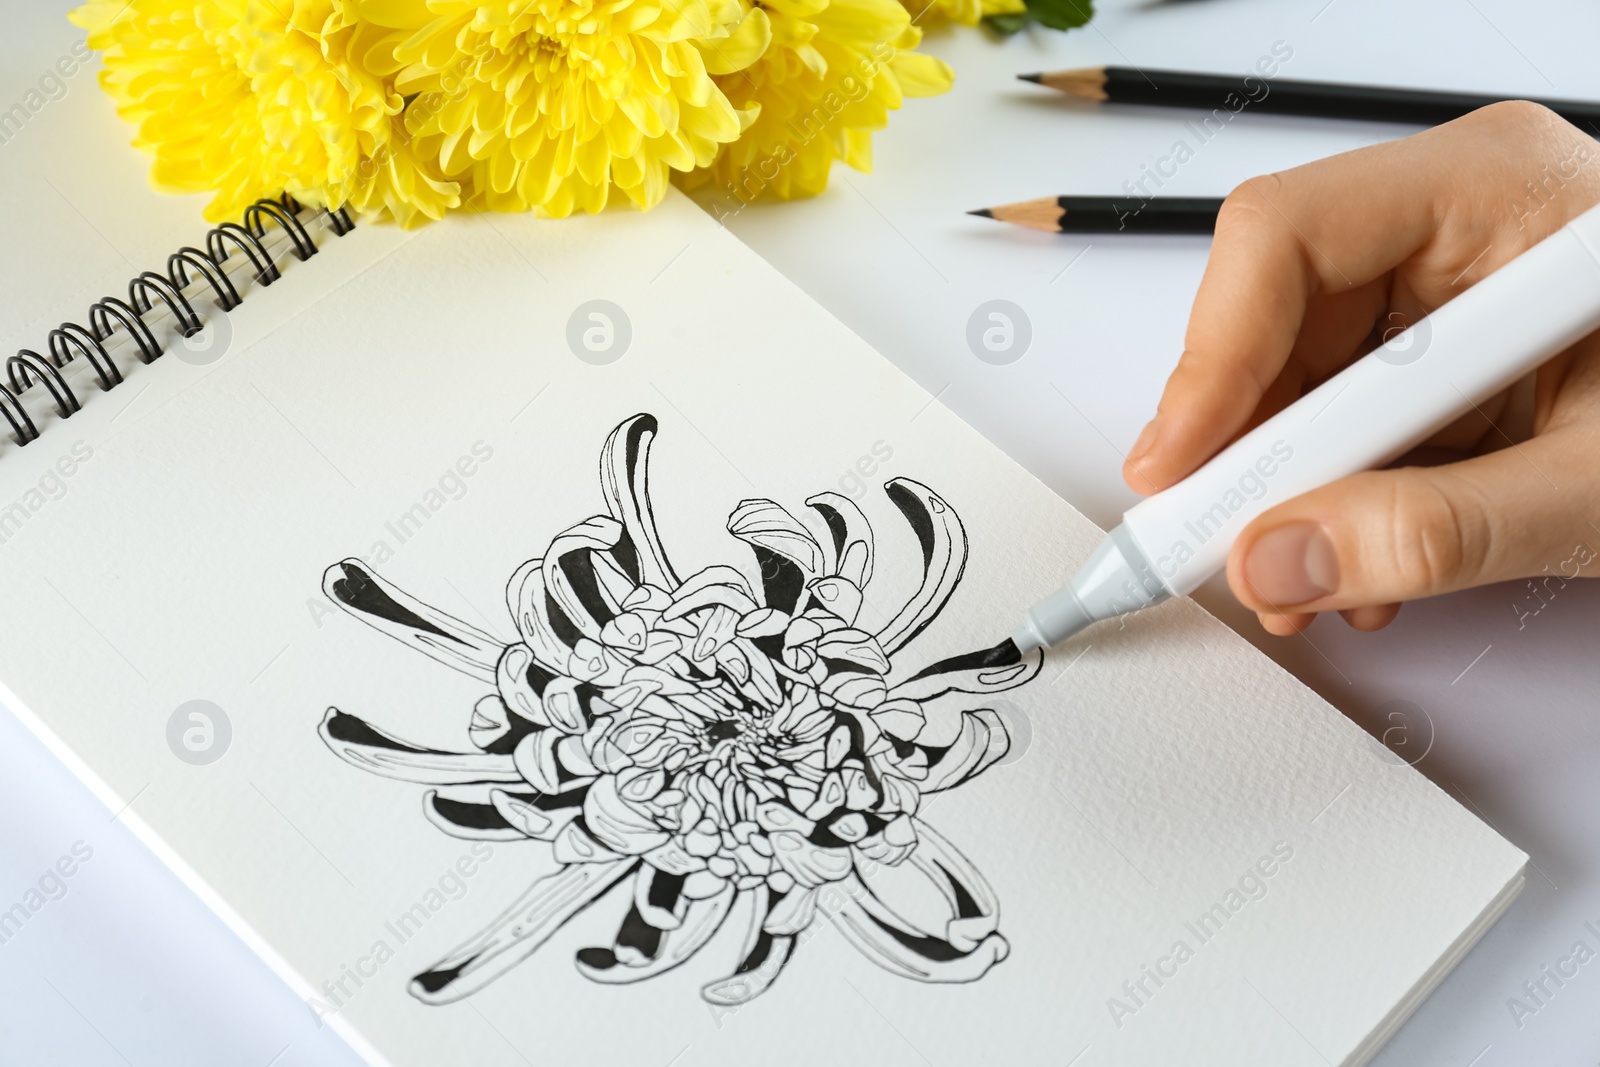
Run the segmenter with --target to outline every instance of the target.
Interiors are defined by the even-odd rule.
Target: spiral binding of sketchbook
[[[68,321],[49,333],[46,346],[50,358],[24,348],[5,362],[8,384],[0,381],[0,410],[19,445],[25,446],[42,434],[21,398],[36,383],[43,382],[61,419],[78,412],[83,404],[60,370],[81,355],[92,367],[103,390],[110,391],[125,380],[113,356],[131,344],[141,363],[151,363],[167,350],[144,316],[168,314],[179,337],[188,338],[200,333],[210,320],[199,315],[185,290],[193,286],[199,295],[210,289],[216,307],[226,314],[244,301],[231,273],[247,267],[251,281],[267,286],[281,278],[277,254],[287,250],[303,262],[319,251],[309,228],[322,221],[337,237],[349,233],[355,226],[346,209],[322,210],[302,220],[306,209],[287,193],[278,198],[262,198],[245,210],[241,222],[226,222],[208,232],[204,250],[187,245],[168,257],[165,274],[147,270],[128,282],[127,301],[111,295],[89,306],[88,327]],[[120,345],[114,336],[120,327],[128,339]],[[275,225],[276,233],[269,237],[268,225]],[[243,252],[243,259],[233,258],[234,251]]]

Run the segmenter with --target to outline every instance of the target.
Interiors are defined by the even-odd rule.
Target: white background
[[[1186,135],[1183,113],[1082,108],[1010,79],[1018,71],[1107,63],[1243,71],[1280,39],[1295,49],[1284,75],[1529,94],[1600,97],[1592,47],[1600,38],[1600,8],[1575,2],[1484,0],[1124,0],[1106,3],[1093,27],[1066,35],[1038,33],[999,44],[970,29],[932,34],[928,46],[957,67],[958,89],[943,99],[912,101],[876,141],[877,173],[837,172],[832,191],[812,203],[749,207],[730,223],[735,232],[927,388],[1103,526],[1132,500],[1116,472],[1179,350],[1186,313],[1207,251],[1202,239],[1054,239],[964,217],[967,208],[1065,192],[1114,192]],[[1600,948],[1583,923],[1600,920],[1599,725],[1590,725],[1600,594],[1587,584],[1570,586],[1519,630],[1516,584],[1410,606],[1383,635],[1357,635],[1326,619],[1300,639],[1259,638],[1220,594],[1204,600],[1325,697],[1377,733],[1392,725],[1393,701],[1411,701],[1407,742],[1427,750],[1418,767],[1533,856],[1525,895],[1378,1059],[1379,1064],[1591,1064],[1600,1053],[1600,968],[1587,967],[1519,1030],[1505,1001],[1581,938]],[[355,1062],[272,976],[7,716],[0,723],[0,834],[0,901],[9,904],[80,838],[96,850],[67,892],[0,951],[0,1063],[328,1065]],[[1405,133],[1401,128],[1244,115],[1184,166],[1166,192],[1219,195],[1248,176]],[[1033,325],[1033,347],[1018,363],[998,368],[974,359],[965,342],[966,319],[980,303],[999,296],[1023,306]],[[7,63],[2,100],[15,99],[36,74]],[[26,625],[20,608],[6,606],[5,626]],[[1374,895],[1404,895],[1404,885],[1373,885]]]

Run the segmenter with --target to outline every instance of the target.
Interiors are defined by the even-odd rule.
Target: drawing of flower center
[[[742,735],[741,726],[732,719],[715,721],[709,726],[706,732],[707,739],[714,744],[721,741],[737,739]]]
[[[1004,755],[1009,737],[989,698],[1032,679],[1041,662],[1007,645],[906,671],[892,660],[933,621],[956,588],[966,560],[966,535],[952,508],[919,482],[895,478],[885,491],[914,530],[922,550],[923,581],[896,615],[873,631],[859,620],[873,561],[872,531],[858,506],[828,492],[807,500],[828,531],[820,539],[772,500],[744,500],[728,520],[727,531],[752,548],[762,577],[755,584],[737,567],[716,564],[680,579],[659,543],[645,477],[655,419],[637,415],[611,433],[600,461],[608,513],[572,526],[512,576],[506,599],[519,636],[508,643],[416,600],[350,559],[329,569],[324,588],[346,611],[434,658],[494,686],[473,709],[467,732],[476,752],[446,752],[411,744],[331,708],[320,731],[333,752],[364,770],[433,786],[423,805],[430,822],[456,837],[547,843],[559,869],[538,881],[483,933],[413,980],[412,993],[431,1004],[459,999],[500,976],[584,907],[625,883],[633,899],[611,946],[580,951],[578,969],[596,982],[635,982],[679,965],[713,937],[737,901],[750,900],[751,926],[735,973],[702,989],[713,1003],[741,1003],[767,989],[789,958],[798,934],[821,912],[871,960],[921,981],[969,981],[1005,956],[995,896],[978,871],[917,815],[925,797],[965,782]],[[834,907],[819,902],[824,887],[840,890]]]

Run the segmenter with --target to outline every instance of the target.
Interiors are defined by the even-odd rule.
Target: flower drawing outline
[[[991,700],[1036,676],[1041,655],[1020,656],[1010,643],[912,669],[895,664],[948,603],[966,567],[967,535],[955,511],[931,489],[908,478],[890,479],[883,489],[915,533],[922,557],[921,585],[886,623],[870,632],[859,617],[874,563],[873,529],[852,499],[829,491],[806,500],[822,534],[770,499],[745,499],[732,511],[726,530],[754,551],[760,580],[721,563],[680,578],[660,542],[650,496],[649,459],[658,421],[644,413],[618,424],[605,442],[599,466],[606,511],[558,533],[543,556],[523,564],[508,582],[507,601],[519,637],[509,643],[415,599],[352,558],[327,569],[323,589],[346,613],[438,661],[494,687],[470,712],[468,752],[412,744],[338,708],[329,708],[318,731],[334,754],[366,772],[427,786],[423,813],[439,829],[463,839],[546,843],[558,869],[538,879],[481,931],[410,981],[411,994],[432,1005],[459,1000],[501,977],[601,896],[624,891],[633,899],[611,943],[578,951],[576,967],[596,983],[632,983],[672,970],[707,944],[740,905],[749,922],[733,973],[701,988],[713,1004],[741,1005],[770,987],[819,913],[872,962],[898,975],[928,983],[978,980],[1008,953],[995,892],[972,863],[918,814],[928,798],[966,782],[1005,755],[1010,737]]]

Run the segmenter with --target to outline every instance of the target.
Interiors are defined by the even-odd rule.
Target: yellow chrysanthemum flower
[[[975,25],[984,18],[995,15],[1022,14],[1026,9],[1024,0],[900,0],[918,23],[926,25],[942,20],[967,25]]]
[[[767,191],[785,199],[824,191],[835,158],[865,172],[871,168],[871,132],[886,127],[889,111],[899,107],[903,96],[934,96],[950,89],[954,74],[943,61],[914,51],[921,35],[898,0],[755,0],[771,22],[771,42],[763,56],[747,70],[716,79],[735,107],[760,108],[756,121],[735,144],[725,147],[708,170],[698,171],[684,183],[689,189],[711,181],[745,203]]]
[[[394,30],[388,66],[376,49],[363,60],[375,74],[393,74],[400,92],[421,95],[408,106],[407,127],[421,138],[436,139],[442,172],[460,180],[475,202],[502,212],[534,208],[553,216],[602,210],[613,185],[642,209],[655,205],[665,193],[669,170],[686,171],[710,162],[719,146],[735,139],[754,115],[734,108],[712,80],[711,73],[735,70],[755,59],[766,45],[766,20],[749,18],[735,0],[500,0],[491,4],[457,0],[359,0],[360,18]]]
[[[72,13],[72,20],[89,31],[88,44],[105,55],[101,84],[118,103],[120,114],[139,128],[134,144],[154,155],[150,182],[163,191],[215,193],[205,215],[213,221],[235,217],[254,200],[286,190],[308,202],[389,211],[403,223],[422,215],[436,219],[459,202],[458,188],[425,166],[394,119],[404,101],[346,56],[360,36],[346,14],[347,0],[92,0]]]
[[[327,202],[334,205],[345,204],[367,215],[388,215],[407,228],[425,220],[436,220],[462,203],[461,185],[444,177],[437,162],[439,138],[419,137],[407,119],[408,104],[394,89],[392,82],[373,74],[368,56],[388,49],[388,31],[356,20],[351,2],[340,0],[323,24],[320,36],[324,57],[340,72],[353,100],[383,99],[383,107],[357,107],[352,114],[360,148],[356,165],[344,178],[330,183]],[[410,105],[420,111],[438,102],[424,97]]]

